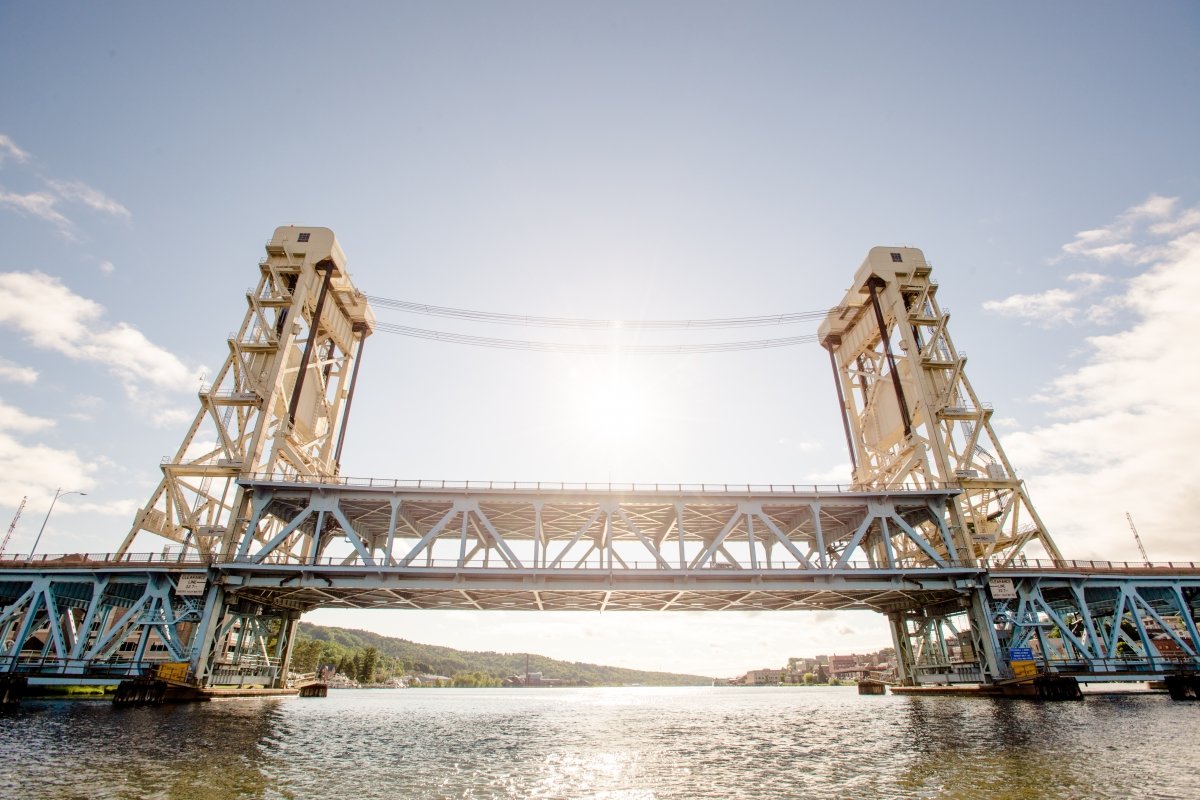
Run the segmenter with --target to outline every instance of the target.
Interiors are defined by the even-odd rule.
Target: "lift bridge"
[[[199,394],[199,412],[123,542],[113,552],[0,558],[0,677],[23,675],[35,682],[104,683],[157,670],[195,687],[284,686],[299,618],[315,608],[694,611],[867,609],[886,615],[897,652],[897,682],[908,685],[974,683],[995,687],[1027,685],[1050,676],[1091,681],[1173,679],[1196,691],[1200,567],[1195,564],[1139,564],[1067,560],[1056,546],[993,432],[991,407],[975,396],[922,251],[903,247],[872,248],[845,296],[820,325],[818,340],[828,352],[853,475],[849,486],[411,482],[341,477],[339,464],[365,342],[376,326],[372,309],[350,279],[343,252],[328,228],[280,227],[267,244],[241,325],[229,338],[225,365]]]

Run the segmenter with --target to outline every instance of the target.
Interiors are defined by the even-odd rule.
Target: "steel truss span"
[[[942,599],[978,568],[958,559],[944,521],[949,491],[882,493],[601,492],[516,490],[380,489],[286,482],[247,483],[253,511],[240,544],[221,567],[242,594],[303,609],[317,606],[482,609],[666,610],[907,608]]]

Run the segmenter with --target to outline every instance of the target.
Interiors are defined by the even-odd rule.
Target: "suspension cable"
[[[477,336],[401,326],[389,323],[376,322],[375,327],[377,331],[410,337],[463,345],[489,348],[572,354],[602,355],[614,352],[648,355],[680,355],[738,351],[784,347],[817,342],[817,335],[811,334],[770,339],[727,342],[666,345],[618,345],[517,340]]]
[[[684,320],[626,320],[558,317],[514,314],[453,308],[367,295],[367,299],[372,305],[408,313],[432,316],[448,317],[485,323],[542,327],[589,329],[662,330],[749,327],[790,324],[821,319],[830,313],[830,309],[739,317]]]

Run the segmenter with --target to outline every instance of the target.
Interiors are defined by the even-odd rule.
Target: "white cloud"
[[[1016,294],[999,301],[987,301],[983,303],[984,310],[1007,316],[1012,316],[1033,321],[1048,325],[1073,321],[1077,312],[1073,305],[1077,295],[1074,291],[1056,288],[1034,294]]]
[[[7,159],[11,159],[17,162],[26,162],[29,158],[29,154],[18,146],[11,138],[4,134],[0,134],[0,165]]]
[[[184,424],[192,421],[195,415],[195,411],[176,407],[174,408],[161,408],[156,410],[152,417],[152,422],[155,427],[172,427]]]
[[[1054,261],[1060,261],[1067,256],[1101,262],[1121,261],[1139,265],[1157,262],[1169,257],[1166,246],[1150,240],[1155,237],[1181,234],[1200,226],[1200,215],[1195,208],[1176,213],[1178,199],[1153,195],[1145,201],[1123,212],[1109,226],[1077,232],[1073,241],[1062,247],[1063,254]],[[1096,324],[1110,324],[1128,304],[1111,276],[1092,271],[1076,271],[1065,276],[1070,288],[1057,287],[1030,294],[1015,294],[1003,299],[983,302],[984,311],[1027,320],[1047,327],[1084,320]],[[1102,295],[1105,289],[1111,290],[1107,296]]]
[[[817,485],[847,485],[853,482],[852,465],[847,461],[817,473],[810,473],[805,476],[805,481]]]
[[[1086,257],[1102,261],[1131,261],[1135,263],[1147,263],[1158,256],[1157,250],[1132,241],[1139,225],[1156,220],[1161,220],[1155,226],[1170,225],[1167,221],[1174,212],[1178,199],[1153,195],[1140,205],[1132,207],[1121,214],[1109,226],[1079,232],[1073,241],[1062,246],[1062,252],[1068,255]]]
[[[30,416],[18,408],[8,405],[0,398],[0,430],[10,430],[24,433],[28,433],[46,429],[55,425],[54,420]]]
[[[42,444],[26,445],[6,433],[0,432],[0,474],[7,476],[0,484],[0,506],[15,507],[23,496],[28,496],[35,507],[27,507],[26,513],[31,513],[43,498],[42,509],[48,506],[50,498],[58,487],[65,487],[71,490],[87,490],[93,486],[96,466],[88,463],[73,451],[56,449]]]
[[[1130,280],[1122,302],[1136,317],[1124,331],[1088,339],[1090,353],[1078,368],[1058,378],[1042,393],[1058,405],[1060,421],[1005,437],[1011,458],[1024,469],[1035,503],[1066,557],[1132,559],[1139,558],[1123,514],[1133,512],[1152,559],[1195,559],[1195,541],[1190,520],[1200,495],[1190,467],[1200,435],[1200,420],[1195,413],[1195,398],[1200,395],[1200,372],[1186,366],[1196,361],[1192,343],[1200,334],[1200,316],[1195,314],[1193,298],[1200,292],[1200,218],[1190,209],[1167,221],[1178,234],[1169,243],[1130,242],[1135,263],[1152,256],[1155,260],[1140,274]],[[1159,219],[1175,211],[1174,201],[1156,197],[1122,215],[1117,221],[1142,218]],[[1192,218],[1199,223],[1186,230],[1173,223]]]
[[[115,265],[110,261],[104,261],[99,265],[99,269],[103,274],[107,275],[111,275],[115,270]]]
[[[122,517],[132,520],[141,505],[138,501],[130,499],[123,499],[100,502],[86,501],[74,502],[61,508],[56,507],[55,516],[60,515],[81,514]]]
[[[0,379],[28,385],[35,383],[38,377],[38,373],[35,369],[19,365],[0,357]]]
[[[1108,276],[1097,273],[1085,272],[1068,274],[1066,280],[1075,283],[1080,284],[1083,290],[1096,290],[1113,280]]]
[[[1122,214],[1118,221],[1146,219],[1156,219],[1168,217],[1173,213],[1179,198],[1169,198],[1153,195],[1140,205],[1132,207]]]
[[[1150,226],[1151,233],[1162,236],[1173,236],[1200,227],[1200,208],[1194,208],[1183,211],[1177,218],[1156,223]]]
[[[35,178],[45,185],[43,190],[25,193],[9,191],[0,185],[0,209],[7,208],[25,216],[36,218],[53,224],[62,236],[72,241],[77,240],[75,223],[63,212],[62,205],[76,203],[96,211],[129,221],[131,214],[126,207],[100,190],[82,181],[69,181],[43,177],[39,175]],[[7,136],[0,133],[0,167],[7,160],[22,164],[30,159],[30,155],[18,146]]]
[[[47,184],[60,198],[70,201],[77,201],[95,210],[125,219],[129,219],[131,215],[128,209],[102,192],[80,181],[69,181],[47,180]]]
[[[165,390],[186,391],[193,390],[198,369],[185,366],[175,355],[149,341],[140,331],[125,323],[107,326],[102,322],[103,306],[76,294],[56,279],[41,273],[0,273],[0,323],[17,328],[33,346],[54,351],[73,359],[101,364],[123,381],[127,392],[135,396],[143,383]]]
[[[73,223],[57,209],[58,198],[52,194],[45,192],[37,192],[26,194],[20,194],[6,191],[0,186],[0,208],[6,207],[12,209],[25,216],[32,216],[54,224],[59,230],[60,234],[69,239],[75,239]]]

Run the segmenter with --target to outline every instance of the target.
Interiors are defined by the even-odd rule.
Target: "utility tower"
[[[1029,499],[1024,483],[1017,477],[992,428],[992,407],[980,402],[965,373],[966,353],[955,349],[948,330],[949,313],[938,305],[937,283],[930,279],[931,267],[920,249],[901,247],[873,247],[841,304],[830,311],[819,330],[819,340],[830,354],[857,489],[950,487],[962,489],[957,503],[951,503],[949,524],[958,553],[945,555],[982,564],[1009,565],[1023,556],[1061,560],[1061,555]]]
[[[146,505],[139,510],[119,552],[131,552],[140,534],[147,533],[181,545],[184,551],[213,555],[229,550],[229,543],[238,540],[237,522],[246,518],[247,496],[238,483],[239,478],[305,476],[315,479],[336,477],[364,340],[373,330],[374,318],[364,296],[354,287],[346,268],[346,258],[332,231],[326,228],[285,226],[276,229],[259,264],[259,282],[246,295],[248,308],[239,330],[228,337],[229,355],[209,386],[200,388],[198,411],[175,455],[161,465],[163,477]]]
[[[4,553],[16,528],[24,508],[27,502],[27,496],[24,496],[21,501],[9,527],[8,528],[3,540],[0,544],[0,556]]]

